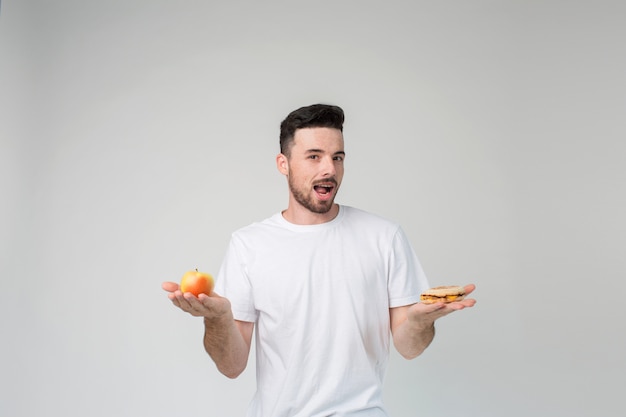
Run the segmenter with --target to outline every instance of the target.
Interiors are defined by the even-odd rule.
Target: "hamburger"
[[[464,299],[465,295],[464,287],[460,286],[439,286],[437,287],[431,288],[425,291],[420,295],[420,299],[422,303],[427,304],[432,304],[441,302],[446,303],[457,301]]]

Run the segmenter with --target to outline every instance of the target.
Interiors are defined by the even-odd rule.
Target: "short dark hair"
[[[334,128],[343,132],[344,114],[343,110],[338,106],[323,104],[313,104],[315,105],[305,106],[293,111],[283,120],[280,126],[280,151],[288,157],[290,150],[296,131],[303,128],[322,127]]]

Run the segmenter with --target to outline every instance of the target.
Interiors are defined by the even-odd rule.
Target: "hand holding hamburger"
[[[423,292],[421,296],[421,301],[410,306],[407,310],[407,318],[416,328],[425,328],[433,326],[435,321],[453,312],[474,306],[477,300],[470,298],[466,298],[475,290],[475,285],[469,284],[464,286],[448,286],[432,288]]]

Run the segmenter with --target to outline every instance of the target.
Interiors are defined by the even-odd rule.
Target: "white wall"
[[[619,1],[369,1],[267,2],[4,0],[0,16],[1,258],[0,416],[242,416],[254,389],[254,361],[242,377],[231,381],[219,375],[201,347],[202,323],[174,309],[159,286],[162,280],[178,280],[184,271],[195,267],[216,273],[232,230],[275,213],[286,205],[286,185],[274,168],[279,122],[294,108],[316,102],[338,103],[346,110],[346,176],[338,202],[367,209],[403,223],[433,284],[475,282],[477,308],[441,320],[434,344],[418,359],[407,363],[394,352],[386,383],[386,398],[393,417],[621,416],[625,372],[622,298],[626,271],[625,168],[626,57],[624,50],[626,7]]]

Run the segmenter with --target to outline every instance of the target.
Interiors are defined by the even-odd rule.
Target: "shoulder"
[[[280,213],[278,213],[261,221],[255,222],[242,227],[236,230],[232,233],[231,238],[236,241],[242,240],[244,241],[259,238],[263,239],[269,235],[275,235],[281,228]]]
[[[377,227],[392,230],[397,230],[401,227],[398,223],[382,216],[360,209],[349,206],[341,206],[345,214],[345,219],[348,223],[352,223],[370,227]]]

